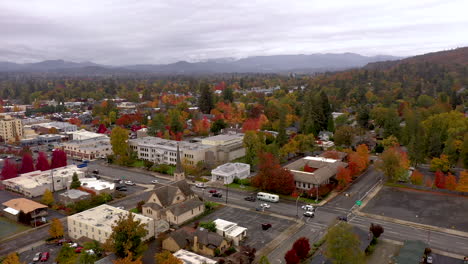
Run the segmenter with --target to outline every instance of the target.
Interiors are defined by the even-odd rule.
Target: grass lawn
[[[144,165],[144,161],[140,160],[138,160],[134,162],[131,166],[131,167],[135,167],[139,168],[141,167],[145,167]]]
[[[241,186],[240,184],[234,183],[233,183],[226,185],[230,188],[231,188],[247,191],[254,191],[258,188],[252,187],[254,186],[243,185]]]
[[[140,213],[137,208],[133,208],[133,209],[128,210],[133,213],[139,214]]]
[[[21,224],[19,224],[5,217],[0,217],[0,239],[2,239],[17,233],[30,229],[31,227],[26,226]]]

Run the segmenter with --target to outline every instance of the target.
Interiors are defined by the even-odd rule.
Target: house
[[[210,181],[221,181],[225,184],[229,184],[233,182],[235,178],[242,179],[248,178],[250,175],[250,166],[249,164],[239,163],[226,163],[224,164],[219,166],[211,171],[212,176],[212,180]]]
[[[308,156],[293,162],[283,167],[290,170],[294,177],[296,188],[301,190],[306,191],[319,186],[330,183],[330,179],[336,176],[339,168],[342,167],[344,168],[348,166],[348,164],[339,160],[335,159],[326,158],[320,157],[312,157]]]
[[[98,206],[76,214],[67,217],[68,235],[73,239],[88,238],[103,243],[109,238],[112,232],[112,227],[120,217],[126,216],[130,212],[105,204]],[[142,240],[147,240],[154,236],[154,220],[151,218],[143,216],[139,214],[134,214],[135,220],[139,221],[144,224],[148,234]]]
[[[22,174],[17,177],[5,180],[2,181],[6,189],[19,193],[31,198],[43,195],[46,189],[53,191],[63,190],[69,188],[73,175],[75,172],[80,180],[84,178],[85,174],[84,170],[79,168],[75,165],[69,165],[67,166],[45,171],[40,171],[40,170]]]
[[[182,249],[181,249],[173,254],[173,255],[180,260],[185,264],[215,264],[218,262],[217,261],[204,257],[189,251]]]
[[[240,242],[247,236],[247,228],[241,227],[239,226],[235,223],[221,219],[217,219],[213,221],[216,225],[216,232],[220,235],[224,237],[229,241],[232,241],[233,245],[239,246]]]
[[[333,133],[329,131],[320,131],[318,135],[318,138],[322,141],[328,141],[333,137]]]
[[[201,228],[195,229],[188,227],[183,227],[170,234],[169,237],[162,241],[162,246],[163,250],[168,250],[172,252],[177,251],[181,249],[189,249],[194,252],[197,253],[210,256],[215,256],[222,253],[231,246],[231,243],[224,239],[223,237],[216,233],[210,232],[208,230]]]
[[[58,195],[58,202],[59,202],[65,205],[77,202],[78,201],[85,200],[91,197],[91,194],[80,190],[74,189],[70,189]]]
[[[2,204],[4,206],[3,211],[3,215],[8,218],[15,221],[27,222],[32,223],[30,222],[35,222],[43,218],[48,215],[47,206],[25,198],[15,198],[17,199],[12,199]]]

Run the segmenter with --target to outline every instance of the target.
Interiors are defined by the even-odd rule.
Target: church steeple
[[[185,179],[185,175],[183,167],[181,161],[180,154],[179,143],[177,143],[177,152],[176,156],[177,156],[175,172],[174,173],[174,179],[175,181],[179,181]]]

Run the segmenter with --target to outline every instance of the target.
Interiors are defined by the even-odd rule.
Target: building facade
[[[212,180],[210,181],[221,181],[225,184],[229,184],[233,182],[235,178],[242,179],[248,178],[250,175],[250,166],[249,164],[239,163],[226,163],[224,164],[219,166],[213,170],[211,172],[212,176]]]
[[[70,186],[74,172],[78,175],[78,178],[85,178],[85,172],[74,164],[59,168],[45,171],[35,171],[23,174],[21,174],[17,177],[9,179],[3,181],[5,188],[22,194],[28,197],[37,197],[43,195],[46,189],[53,191],[56,191],[66,189]]]
[[[4,208],[3,209],[3,215],[8,218],[15,221],[23,221],[20,217],[31,220],[28,222],[36,222],[48,215],[47,211],[48,207],[47,206],[28,199],[22,198],[15,198],[17,199],[12,199],[3,203]],[[24,215],[26,216],[21,216],[21,211]]]
[[[109,238],[112,233],[112,226],[122,217],[126,216],[130,212],[105,204],[84,211],[67,217],[68,231],[69,238],[78,239],[82,237],[98,241],[98,242],[103,243]],[[139,220],[145,225],[145,229],[149,232],[142,240],[147,240],[155,235],[154,232],[154,220],[151,218],[143,216],[139,214],[134,214],[135,220]]]
[[[105,158],[113,153],[112,148],[109,137],[102,134],[98,134],[101,136],[91,138],[79,139],[68,141],[61,144],[62,149],[71,157],[78,159],[85,160],[91,160],[101,158]]]
[[[215,153],[216,159],[218,163],[225,163],[236,159],[245,156],[245,149],[243,143],[244,134],[240,133],[230,133],[204,138],[201,140],[201,144],[205,145],[214,146],[215,148]]]
[[[22,138],[24,133],[23,129],[23,125],[20,119],[17,119],[12,117],[8,115],[3,115],[5,116],[0,116],[0,137],[6,142],[13,142]]]

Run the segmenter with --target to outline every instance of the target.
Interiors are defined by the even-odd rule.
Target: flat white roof
[[[109,189],[113,190],[115,186],[115,183],[113,183],[106,181],[99,180],[95,178],[81,178],[80,181],[83,187],[87,188],[91,188],[97,190]]]
[[[306,157],[302,158],[306,160],[317,161],[321,162],[334,163],[338,161],[339,160],[326,158],[320,157],[314,157],[308,156]]]
[[[236,227],[232,228],[226,232],[228,236],[235,237],[236,237],[243,233],[243,232],[247,230],[247,228],[238,226],[234,226]]]
[[[181,249],[176,252],[173,255],[178,258],[184,262],[184,264],[204,264],[202,263],[211,264],[215,264],[218,262],[216,261],[208,258],[189,251],[182,249]]]
[[[217,219],[213,221],[216,225],[216,228],[221,230],[225,231],[237,225],[237,224],[232,222],[221,219]]]
[[[9,214],[16,215],[20,212],[19,211],[15,209],[8,207],[3,210],[9,213]]]

